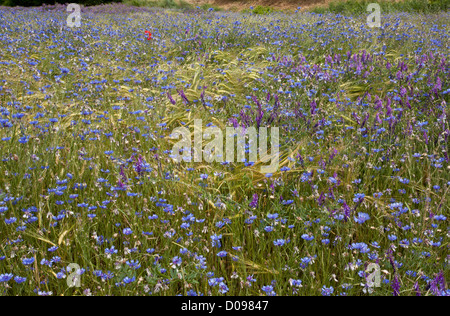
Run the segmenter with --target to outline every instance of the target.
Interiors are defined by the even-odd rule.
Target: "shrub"
[[[247,9],[242,11],[245,13],[250,13],[262,15],[266,15],[274,12],[275,11],[274,9],[270,7],[260,6],[259,5],[252,9]]]

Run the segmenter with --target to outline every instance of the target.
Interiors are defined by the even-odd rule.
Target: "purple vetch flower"
[[[119,178],[118,183],[118,188],[122,190],[125,190],[126,188],[126,186]]]
[[[125,183],[127,182],[127,178],[124,172],[123,166],[121,164],[120,169],[120,173],[119,173],[122,178],[121,180]]]
[[[426,144],[428,145],[428,139],[429,141],[428,136],[426,130],[423,131],[423,136]]]
[[[318,205],[321,206],[324,204],[325,200],[325,196],[323,192],[322,191],[318,199],[317,200]]]
[[[429,289],[435,296],[439,296],[440,292],[445,290],[445,280],[444,276],[443,271],[440,271],[434,280],[431,281],[429,285]]]
[[[396,274],[396,270],[397,271],[395,263],[393,258],[392,253],[393,252],[391,248],[387,251],[387,253],[386,254],[392,267],[394,271],[394,274]]]
[[[249,207],[253,208],[257,208],[258,206],[258,194],[255,193],[253,196],[252,200],[249,205]]]
[[[344,216],[344,221],[346,221],[350,218],[351,212],[351,208],[347,205],[345,201],[343,202]]]
[[[414,285],[414,289],[416,293],[416,296],[421,296],[420,288],[419,287],[418,283],[417,281]]]
[[[300,153],[296,156],[296,157],[301,165],[303,168],[304,166],[304,160]]]
[[[378,110],[382,108],[382,100],[377,96],[376,95],[375,105],[375,109]]]
[[[361,124],[361,128],[363,128],[370,116],[370,115],[371,114],[367,113],[363,120],[363,122]]]
[[[262,110],[262,106],[260,102],[257,100],[256,96],[252,96],[252,99],[253,101],[257,106],[256,120],[257,128],[259,128],[262,120],[263,114],[264,116],[264,111]]]
[[[442,90],[442,84],[441,80],[438,75],[436,80],[436,84],[434,86],[432,90],[437,96],[438,92],[438,91]]]
[[[143,159],[141,155],[139,155],[136,159],[135,168],[136,172],[140,175],[142,175],[142,174],[144,170],[144,164]]]
[[[393,282],[391,286],[394,292],[393,293],[394,296],[399,296],[400,292],[400,289],[401,285],[398,278],[397,273],[395,273]]]
[[[312,116],[314,116],[316,112],[316,107],[317,105],[315,101],[313,100],[310,104],[310,112]]]
[[[386,101],[386,107],[385,105],[386,112],[386,116],[390,116],[392,113],[392,108],[390,107],[391,103],[391,99],[389,98],[387,98]]]
[[[274,95],[274,97],[275,103],[273,108],[271,112],[271,114],[267,121],[268,126],[269,125],[273,122],[275,118],[277,118],[279,114],[278,112],[279,106],[280,104],[278,100],[278,96],[276,95]]]
[[[205,109],[206,109],[206,102],[204,98],[205,96],[205,91],[207,87],[205,86],[203,86],[203,90],[200,96],[201,97],[201,101]]]
[[[338,153],[338,151],[334,148],[333,147],[333,151],[329,157],[328,162],[329,163],[335,158]]]
[[[233,125],[234,128],[237,128],[239,125],[237,119],[233,117],[234,118],[232,118],[229,120]]]
[[[175,105],[176,103],[176,102],[171,95],[170,92],[167,92],[167,95],[171,103],[171,104]]]
[[[241,125],[244,129],[245,128],[251,125],[252,120],[251,120],[250,116],[246,114],[247,113],[243,111],[245,110],[241,110],[240,113],[241,121]]]
[[[177,90],[178,93],[182,99],[186,106],[187,105],[191,102],[187,99],[187,98],[183,90]]]

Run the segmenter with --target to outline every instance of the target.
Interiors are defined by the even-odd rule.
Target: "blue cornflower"
[[[300,266],[303,270],[304,269],[308,266],[311,261],[312,261],[310,257],[303,257],[305,258],[301,258],[300,260],[301,262],[300,261]]]
[[[129,235],[133,233],[133,232],[130,228],[126,228],[123,230],[123,234],[125,235]]]
[[[388,239],[391,241],[395,241],[397,238],[397,236],[393,235],[388,235]]]
[[[273,242],[275,246],[282,246],[284,245],[286,241],[283,239],[276,239],[278,240],[274,240]]]
[[[116,247],[114,246],[113,245],[110,249],[106,248],[105,251],[106,254],[117,254],[118,250],[114,248]]]
[[[10,224],[14,223],[18,220],[16,219],[18,218],[12,217],[8,219],[5,219],[5,223],[9,225]]]
[[[270,213],[266,216],[270,219],[276,219],[277,218],[279,214],[278,213],[270,214]]]
[[[354,217],[356,223],[362,224],[366,221],[370,219],[370,217],[367,213],[359,212],[358,215],[358,217]]]
[[[189,252],[190,251],[186,248],[182,248],[181,250],[180,248],[180,254],[184,255],[185,254]]]
[[[26,265],[30,265],[34,263],[35,259],[34,257],[30,258],[24,258],[22,261],[23,264]]]
[[[352,243],[351,248],[354,249],[358,250],[362,253],[366,253],[370,252],[370,249],[369,249],[367,244],[363,242],[359,243]]]
[[[364,193],[358,193],[353,196],[355,196],[353,200],[356,203],[362,201],[364,199],[365,195]]]
[[[128,284],[129,284],[135,281],[135,277],[129,278],[130,277],[126,277],[123,279],[123,283]]]
[[[48,249],[49,252],[54,252],[58,249],[60,248],[58,246],[54,246]]]
[[[439,221],[444,221],[448,218],[446,216],[442,215],[435,215],[433,219]]]
[[[17,277],[14,277],[15,282],[18,284],[20,284],[26,281],[28,279],[25,277],[15,276]]]
[[[225,251],[219,251],[221,252],[217,253],[217,256],[222,258],[227,256],[227,252]]]
[[[131,268],[135,270],[139,269],[141,266],[138,260],[135,261],[133,260],[129,261],[127,261],[126,264]]]
[[[219,248],[221,247],[221,243],[220,240],[222,237],[222,235],[215,235],[215,234],[211,236],[212,242],[212,247],[216,247]]]
[[[266,285],[268,286],[263,286],[262,289],[266,294],[266,295],[271,296],[275,296],[276,294],[273,289],[273,286],[271,285]]]
[[[219,284],[218,279],[219,278],[212,278],[208,279],[208,285],[212,287],[213,287]]]
[[[172,259],[172,265],[173,267],[181,265],[182,261],[182,259],[180,257],[176,256],[173,258]]]
[[[323,296],[332,296],[330,295],[334,292],[334,288],[331,286],[328,288],[324,285],[321,290],[322,297]]]
[[[311,235],[311,236],[307,234],[304,234],[300,237],[305,240],[310,241],[314,239],[314,236]]]
[[[228,292],[229,290],[229,289],[225,283],[223,282],[222,281],[219,285],[219,292],[222,294],[224,294]]]
[[[10,274],[1,274],[0,277],[0,282],[5,282],[5,283],[7,282],[13,278],[13,274],[9,273]]]
[[[292,279],[290,280],[291,286],[295,286],[300,287],[302,286],[302,281],[300,279],[296,280],[294,279]]]

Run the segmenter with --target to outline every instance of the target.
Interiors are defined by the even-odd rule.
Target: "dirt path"
[[[316,6],[323,6],[333,0],[184,0],[187,2],[195,6],[206,4],[212,5],[228,10],[239,11],[247,9],[251,6],[269,6],[276,9],[295,11],[299,6],[302,10]]]

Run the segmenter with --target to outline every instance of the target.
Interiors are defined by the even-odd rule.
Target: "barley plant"
[[[381,27],[368,27],[366,10],[353,14],[269,11],[264,14],[196,9],[173,9],[115,4],[81,8],[81,27],[68,27],[66,5],[21,8],[0,7],[0,296],[23,295],[357,295],[434,296],[449,295],[449,210],[450,206],[449,121],[449,12],[421,13],[381,12]],[[277,172],[261,174],[262,161],[249,161],[250,147],[247,141],[245,161],[174,162],[172,131],[179,126],[191,129],[196,119],[201,119],[205,127],[278,127],[280,157]],[[380,283],[373,283],[372,274],[378,273]]]

